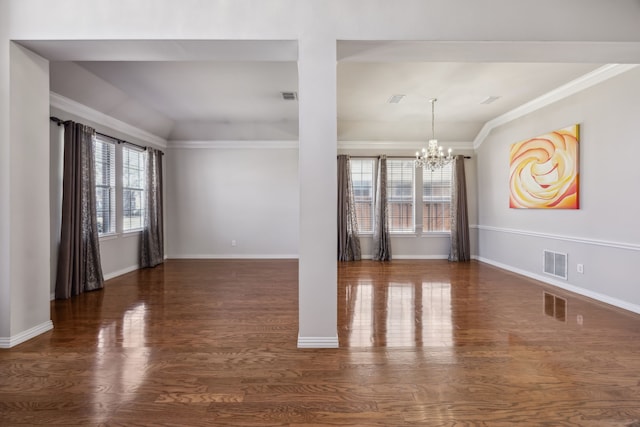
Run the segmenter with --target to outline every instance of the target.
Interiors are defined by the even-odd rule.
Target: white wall
[[[299,187],[298,182],[298,148],[172,148],[167,151],[165,180],[166,198],[165,226],[166,232],[166,253],[169,258],[298,258]],[[293,143],[284,143],[284,147],[291,147]],[[232,246],[232,240],[236,241],[236,246]]]
[[[640,264],[640,228],[637,223],[640,209],[637,187],[640,177],[637,161],[640,156],[640,146],[637,142],[637,123],[640,116],[640,68],[635,68],[605,82],[493,130],[478,150],[478,187],[480,239],[479,254],[481,259],[632,310],[640,312],[640,293],[639,280],[633,266]],[[512,143],[576,123],[580,123],[580,210],[539,210],[509,209],[508,176],[508,150]],[[544,248],[568,254],[568,281],[554,280],[542,273],[542,252]],[[577,263],[584,265],[584,275],[577,272]]]
[[[34,266],[48,267],[50,260],[49,229],[49,148],[47,139],[40,137],[48,132],[48,102],[47,97],[49,90],[48,61],[13,43],[10,47],[10,78],[12,90],[10,94],[9,165],[10,192],[9,201],[10,214],[9,261],[10,289],[9,334],[2,336],[0,347],[11,346],[52,327],[49,310],[49,269]]]

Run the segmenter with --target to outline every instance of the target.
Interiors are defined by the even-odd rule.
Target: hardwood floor
[[[339,349],[297,349],[297,260],[224,261],[172,260],[155,269],[137,271],[107,282],[106,288],[71,300],[52,302],[54,330],[9,350],[0,350],[0,425],[227,426],[309,426],[313,425],[354,426],[629,426],[640,420],[640,317],[480,263],[456,264],[443,261],[410,261],[339,263]]]

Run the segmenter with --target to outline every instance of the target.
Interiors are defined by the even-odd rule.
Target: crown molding
[[[298,149],[298,141],[283,141],[261,140],[222,140],[200,141],[178,140],[170,140],[167,144],[167,149]]]
[[[621,74],[638,66],[638,64],[607,64],[595,70],[565,84],[537,98],[491,120],[486,123],[473,141],[473,150],[478,149],[493,129],[545,107],[584,90]]]
[[[123,133],[158,148],[167,148],[167,141],[158,136],[103,113],[71,99],[63,96],[54,92],[50,92],[50,106],[99,124]]]
[[[427,145],[427,141],[338,141],[338,149],[351,150],[410,150],[410,155],[413,155],[417,149],[418,150]],[[473,142],[463,142],[457,141],[447,142],[439,141],[444,148],[451,148],[454,150],[473,150]]]

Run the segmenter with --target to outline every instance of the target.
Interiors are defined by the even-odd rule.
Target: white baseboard
[[[133,265],[135,266],[130,266],[124,269],[105,274],[103,274],[103,277],[105,281],[109,280],[122,275],[139,269],[141,267],[138,265]],[[55,292],[50,293],[50,299],[51,301],[55,300]]]
[[[473,257],[477,260],[514,273],[537,280],[542,282],[567,291],[593,299],[597,301],[611,305],[629,311],[640,314],[640,305],[634,304],[596,292],[582,288],[548,277],[517,268],[488,259],[481,257]]]
[[[392,260],[447,260],[449,255],[392,255]],[[363,260],[371,260],[373,255],[362,255],[361,258]]]
[[[333,337],[306,337],[298,336],[298,340],[297,345],[298,348],[339,348],[338,336],[337,335]]]
[[[53,324],[51,320],[50,320],[20,333],[16,335],[9,337],[0,337],[0,348],[11,348],[35,337],[41,334],[53,329]]]
[[[446,255],[393,255],[392,253],[392,261],[393,259],[400,260],[447,260],[448,258],[448,254]]]
[[[300,255],[296,254],[169,254],[166,259],[298,259]]]
[[[119,270],[109,273],[103,275],[105,281],[131,272],[140,269],[140,265],[133,265],[120,270]]]

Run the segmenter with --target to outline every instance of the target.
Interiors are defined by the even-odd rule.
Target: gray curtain
[[[140,260],[141,267],[153,267],[164,262],[163,235],[163,200],[162,196],[163,192],[162,173],[162,152],[152,148],[147,148],[146,206],[144,212]]]
[[[69,121],[64,123],[64,161],[63,184],[62,220],[55,291],[55,299],[66,299],[84,292],[99,289],[105,286],[101,266],[96,210],[95,181],[95,163],[93,145],[95,129],[84,125]]]
[[[467,206],[466,181],[464,163],[464,156],[459,155],[455,157],[453,168],[452,187],[451,222],[451,243],[449,261],[468,261],[471,259],[469,238],[469,230]]]
[[[373,244],[373,260],[385,261],[391,259],[391,246],[388,222],[387,189],[387,160],[385,155],[378,157],[377,168],[377,178],[375,208],[374,221]]]
[[[358,235],[358,230],[354,195],[351,176],[349,155],[338,155],[338,261],[352,261],[361,259],[361,252],[360,241]]]

